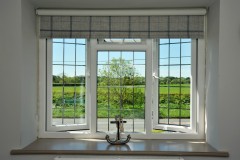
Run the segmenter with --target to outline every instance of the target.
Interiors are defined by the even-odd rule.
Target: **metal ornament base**
[[[128,134],[127,139],[119,139],[111,140],[109,136],[110,135],[106,135],[105,140],[106,138],[107,142],[113,145],[123,145],[129,142],[131,138],[130,134],[129,136]]]

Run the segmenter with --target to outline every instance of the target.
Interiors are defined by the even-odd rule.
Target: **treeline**
[[[139,76],[133,78],[129,77],[115,78],[102,77],[98,77],[98,84],[107,85],[107,83],[113,83],[125,85],[133,85],[131,84],[138,85],[144,85],[145,83],[145,77],[141,77]],[[53,84],[57,86],[62,84],[69,85],[81,84],[85,84],[85,80],[86,80],[84,76],[69,77],[65,75],[63,76],[59,76],[53,75]],[[190,77],[183,77],[181,78],[169,76],[170,77],[160,77],[159,82],[161,84],[190,84]]]
[[[187,78],[183,77],[182,78],[174,77],[170,77],[172,76],[168,77],[160,77],[159,82],[161,84],[190,84],[190,77],[185,77]]]
[[[52,80],[53,80],[53,84],[57,86],[58,85],[65,84],[65,85],[80,84],[85,84],[85,77],[83,76],[69,77],[65,75],[63,76],[59,76],[53,75]]]

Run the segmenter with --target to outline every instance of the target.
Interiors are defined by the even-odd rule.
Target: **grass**
[[[160,94],[169,94],[167,93],[172,94],[180,94],[181,91],[181,94],[190,94],[190,86],[188,85],[189,86],[185,86],[180,89],[179,85],[178,87],[174,86],[170,86],[169,88],[166,86],[159,87],[159,90]]]
[[[180,85],[178,84],[171,84],[169,87],[169,89],[167,85],[161,85],[161,87],[159,87],[160,94],[168,94],[168,89],[170,94],[179,94],[180,92]],[[181,89],[181,93],[184,94],[190,94],[190,85],[188,84],[182,84],[181,87],[182,87]],[[67,93],[74,93],[74,86],[68,86],[64,87],[64,92]],[[59,86],[54,86],[53,89],[53,93],[62,93],[63,89],[63,87]],[[85,87],[81,86],[77,86],[76,88],[76,92],[79,93],[85,93]],[[139,88],[137,89],[142,89],[140,90],[144,91],[144,86],[138,86]]]
[[[179,94],[186,95],[190,94],[190,84],[183,84],[180,92],[180,84],[171,84],[169,88],[165,85],[161,85],[159,89],[161,95],[160,100],[161,98],[159,114],[161,118],[167,117],[174,118],[179,118],[181,114],[181,118],[190,118],[189,102],[185,102],[181,104],[181,109],[178,101],[179,101]],[[64,106],[61,106],[63,88],[60,86],[53,86],[53,99],[54,103],[53,112],[53,118],[73,118],[85,117],[84,102],[82,102],[76,106],[74,111],[73,99],[74,97],[74,86],[68,86],[64,87],[64,94],[66,101]],[[145,89],[144,86],[137,86],[140,88],[135,89],[135,97],[134,106],[131,102],[126,100],[133,99],[127,95],[125,101],[127,101],[123,103],[123,109],[121,112],[125,118],[144,118],[144,93]],[[106,88],[98,88],[98,110],[97,112],[98,118],[113,117],[120,112],[119,102],[115,100],[119,97],[111,93],[111,97],[116,97],[111,100],[110,109],[107,104],[108,98],[102,93],[105,93],[109,90]],[[85,87],[81,86],[77,86],[75,90],[78,98],[85,94]],[[166,99],[168,93],[173,96],[171,100],[176,102],[168,104]],[[132,94],[133,89],[130,86],[127,90],[128,93]],[[112,110],[109,113],[108,109]]]
[[[63,91],[63,87],[59,86],[54,86],[53,89],[53,93],[58,93],[62,94]],[[72,93],[73,95],[74,91],[74,86],[68,86],[64,87],[64,92],[67,93]],[[77,86],[76,89],[76,93],[85,93],[85,87],[81,86]]]

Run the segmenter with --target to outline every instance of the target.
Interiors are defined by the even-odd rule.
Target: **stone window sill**
[[[105,140],[95,139],[37,139],[36,141],[22,149],[15,149],[11,151],[11,155],[38,155],[43,154],[80,155],[127,155],[166,156],[194,156],[217,157],[229,157],[229,153],[222,151],[218,151],[212,147],[203,140],[132,140],[126,145],[112,145],[108,144]]]

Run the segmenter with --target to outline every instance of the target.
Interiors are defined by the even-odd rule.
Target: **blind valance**
[[[162,16],[40,16],[40,37],[43,38],[204,38],[204,15],[191,15],[187,16],[183,15],[177,16],[175,15],[167,16]]]

